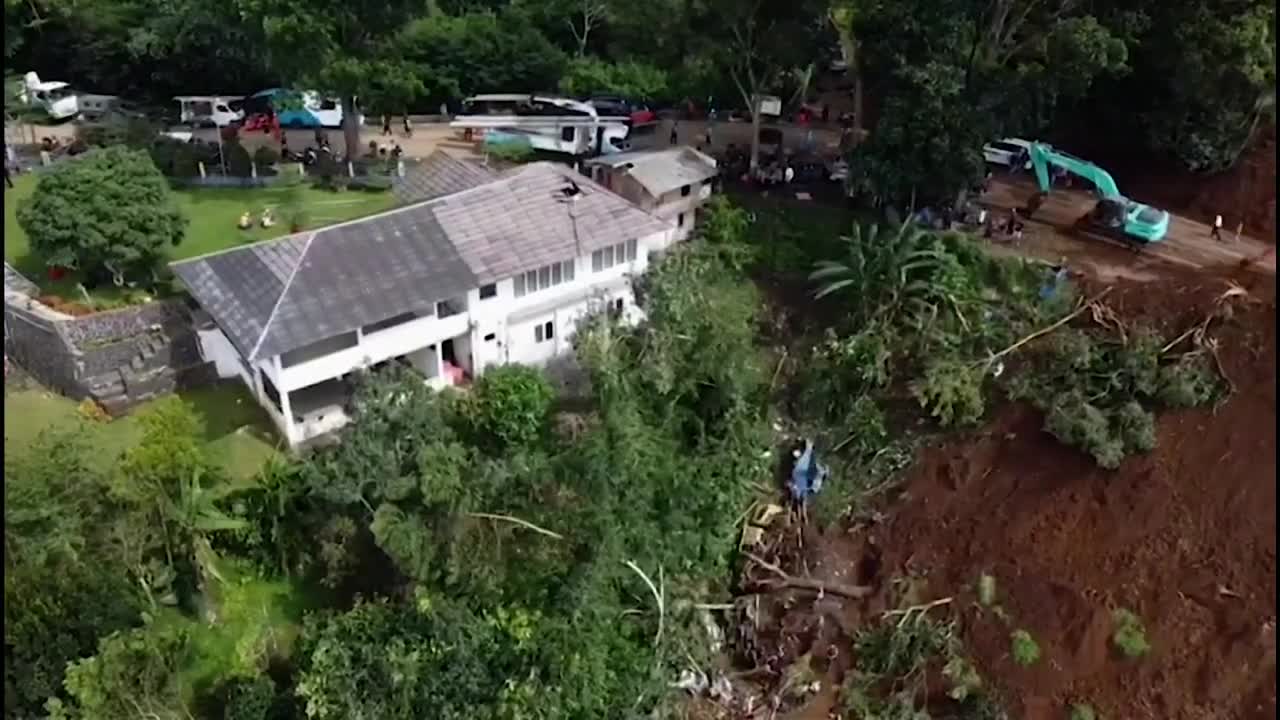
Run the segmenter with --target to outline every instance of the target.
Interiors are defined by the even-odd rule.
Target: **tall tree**
[[[718,30],[717,35],[706,40],[716,46],[719,65],[731,78],[752,118],[751,169],[757,166],[759,153],[760,105],[762,97],[778,88],[787,72],[808,64],[812,57],[815,42],[823,31],[827,2],[823,0],[800,0],[784,3],[773,0],[753,0],[745,5],[739,0],[711,0],[707,9]]]
[[[922,202],[949,202],[981,177],[981,143],[1005,132],[1044,132],[1061,100],[1081,97],[1099,75],[1126,71],[1127,46],[1072,0],[1021,2],[1009,0],[975,4],[966,0],[902,0],[861,6],[852,21],[852,31],[862,42],[859,51],[868,80],[883,98],[883,110],[867,144],[856,151],[869,189],[894,203],[914,196]]]
[[[364,94],[374,94],[382,104],[397,100],[406,105],[425,90],[417,68],[394,52],[394,39],[411,21],[429,12],[428,0],[236,0],[244,21],[260,29],[266,41],[270,65],[290,81],[320,92],[339,96],[343,112],[343,132],[348,155],[359,149],[358,98]]]

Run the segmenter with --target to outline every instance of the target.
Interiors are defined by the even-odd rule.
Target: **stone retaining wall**
[[[186,306],[179,300],[168,300],[75,318],[53,310],[34,300],[18,274],[5,264],[5,356],[18,364],[40,383],[74,399],[92,398],[114,414],[121,414],[136,405],[173,391],[178,385],[191,386],[216,376],[201,358],[198,343]]]

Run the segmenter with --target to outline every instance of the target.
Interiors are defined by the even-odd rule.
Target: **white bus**
[[[529,145],[535,149],[578,156],[619,152],[626,148],[626,139],[629,133],[628,118],[616,117],[601,117],[591,105],[573,99],[553,96],[517,94],[487,94],[467,98],[463,104],[462,112],[450,123],[451,127],[463,130],[469,139],[480,139],[485,132],[492,131],[505,135],[519,135],[527,138]]]

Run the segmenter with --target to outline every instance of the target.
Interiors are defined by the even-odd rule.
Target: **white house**
[[[223,377],[241,377],[293,447],[344,426],[352,372],[394,360],[411,364],[436,388],[463,382],[492,365],[506,363],[542,364],[566,350],[579,319],[594,307],[607,307],[634,320],[637,316],[629,278],[645,269],[652,253],[664,250],[675,240],[672,226],[563,166],[538,162],[499,176],[474,168],[438,175],[428,199],[362,219],[174,263],[173,268],[207,316],[198,329],[203,353]]]
[[[596,182],[626,198],[639,207],[673,223],[676,227],[675,240],[687,239],[696,224],[698,209],[710,199],[718,172],[716,159],[690,147],[683,146],[666,149],[628,152],[601,156],[584,162],[585,169]]]

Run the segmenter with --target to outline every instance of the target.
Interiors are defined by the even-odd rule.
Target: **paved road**
[[[461,140],[461,132],[441,122],[415,124],[412,137],[407,137],[397,126],[390,137],[384,137],[377,126],[362,127],[359,154],[365,152],[370,141],[382,143],[398,142],[408,157],[424,157],[440,147],[451,153],[466,154],[474,152],[473,148]],[[725,149],[729,144],[749,145],[751,133],[749,123],[720,121],[713,124],[712,132],[713,148],[717,152]],[[677,126],[678,141],[682,144],[695,145],[701,144],[706,125],[703,121],[678,121]],[[838,130],[828,127],[813,127],[813,141],[820,152],[834,155],[839,139]],[[658,147],[668,146],[670,140],[671,122],[663,120],[651,134],[633,139],[637,147],[651,146]],[[69,141],[74,138],[76,126],[73,122],[54,126],[41,126],[33,128],[36,138],[50,136]],[[788,148],[801,148],[811,129],[782,124],[765,126],[781,129]],[[314,143],[314,132],[310,130],[284,130],[289,146],[297,152]],[[270,135],[258,132],[241,134],[241,141],[251,153],[263,144],[274,144]],[[332,147],[339,152],[345,152],[344,136],[339,129],[328,129],[327,134]],[[196,138],[213,142],[218,138],[212,128],[195,131]],[[17,131],[26,137],[32,130]]]

